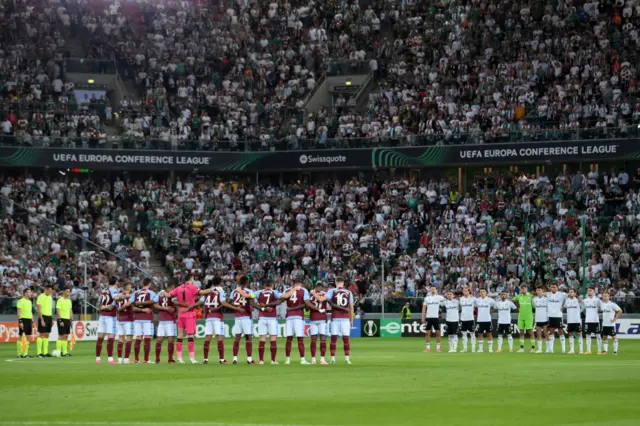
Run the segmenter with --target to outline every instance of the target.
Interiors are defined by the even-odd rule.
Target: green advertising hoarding
[[[396,337],[398,338],[402,336],[402,328],[400,319],[380,319],[380,337],[387,338]]]

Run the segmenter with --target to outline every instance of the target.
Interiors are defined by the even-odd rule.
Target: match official
[[[71,356],[68,350],[68,338],[71,333],[72,322],[73,316],[71,299],[69,299],[70,293],[70,289],[65,289],[62,298],[59,299],[56,304],[56,313],[58,320],[58,338],[56,345],[57,350],[65,357]]]
[[[18,358],[32,358],[28,355],[29,343],[29,339],[32,334],[33,307],[31,299],[32,297],[32,291],[28,288],[23,291],[23,297],[17,302],[17,311],[19,327],[19,338],[17,344],[17,352]]]
[[[36,302],[38,315],[38,323],[37,354],[38,358],[51,357],[51,356],[48,352],[49,337],[52,327],[52,309],[53,302],[52,295],[53,289],[51,285],[47,285],[43,293],[39,295]]]

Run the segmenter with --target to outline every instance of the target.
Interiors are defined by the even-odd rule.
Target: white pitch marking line
[[[290,424],[261,424],[239,423],[205,422],[78,422],[69,422],[43,421],[39,422],[33,421],[0,421],[0,425],[13,426],[36,426],[40,425],[49,426],[62,426],[66,425],[91,426],[173,426],[300,426],[302,425]],[[308,426],[329,426],[327,425],[305,425]]]

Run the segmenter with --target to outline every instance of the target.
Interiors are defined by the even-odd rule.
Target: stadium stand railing
[[[212,141],[182,140],[175,142],[152,138],[135,138],[123,136],[110,138],[108,147],[123,149],[147,149],[177,151],[288,151],[316,149],[320,150],[327,149],[430,146],[492,143],[508,143],[554,141],[571,141],[619,139],[631,139],[640,136],[640,128],[633,126],[625,129],[613,128],[591,128],[564,130],[560,129],[551,129],[478,133],[454,133],[450,135],[411,135],[399,137],[382,137],[374,138],[352,137],[317,139],[292,139],[288,138],[272,139],[267,145],[259,140],[246,140],[234,142],[223,140]],[[82,139],[72,137],[32,136],[27,139],[23,137],[11,135],[0,136],[0,146],[15,147],[42,147],[83,148]],[[97,142],[89,147],[99,147]]]

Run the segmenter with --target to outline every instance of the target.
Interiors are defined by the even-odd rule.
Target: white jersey
[[[426,318],[439,318],[439,310],[441,303],[445,300],[443,296],[437,295],[435,296],[428,296],[424,298],[424,303],[427,307]]]
[[[562,318],[562,307],[566,298],[567,298],[567,293],[561,292],[559,291],[555,293],[549,292],[546,294],[548,305],[548,316],[551,318]]]
[[[567,298],[564,303],[564,307],[566,308],[567,318],[567,324],[581,324],[581,304],[578,298],[574,297],[575,298]]]
[[[491,322],[491,310],[496,307],[496,301],[488,297],[482,298],[481,297],[476,299],[476,306],[478,309],[478,319],[477,317],[478,322]]]
[[[442,304],[446,309],[446,322],[459,322],[459,303],[457,299],[447,300]]]
[[[583,304],[585,309],[586,317],[585,323],[595,323],[599,324],[599,312],[601,308],[602,304],[601,300],[594,296],[592,297],[587,297],[583,300]]]
[[[537,296],[533,298],[533,306],[535,309],[535,317],[534,319],[535,323],[543,323],[548,322],[548,302],[546,297],[537,297]]]
[[[610,301],[608,302],[602,302],[601,307],[603,313],[602,316],[602,327],[614,327],[613,319],[614,319],[616,312],[620,310],[620,308],[615,302]]]
[[[511,310],[516,308],[515,304],[508,300],[503,301],[497,301],[498,317],[498,324],[511,324]]]
[[[473,296],[465,297],[464,296],[459,299],[459,303],[461,307],[461,321],[474,321],[474,310],[476,306],[476,298],[472,297]]]

